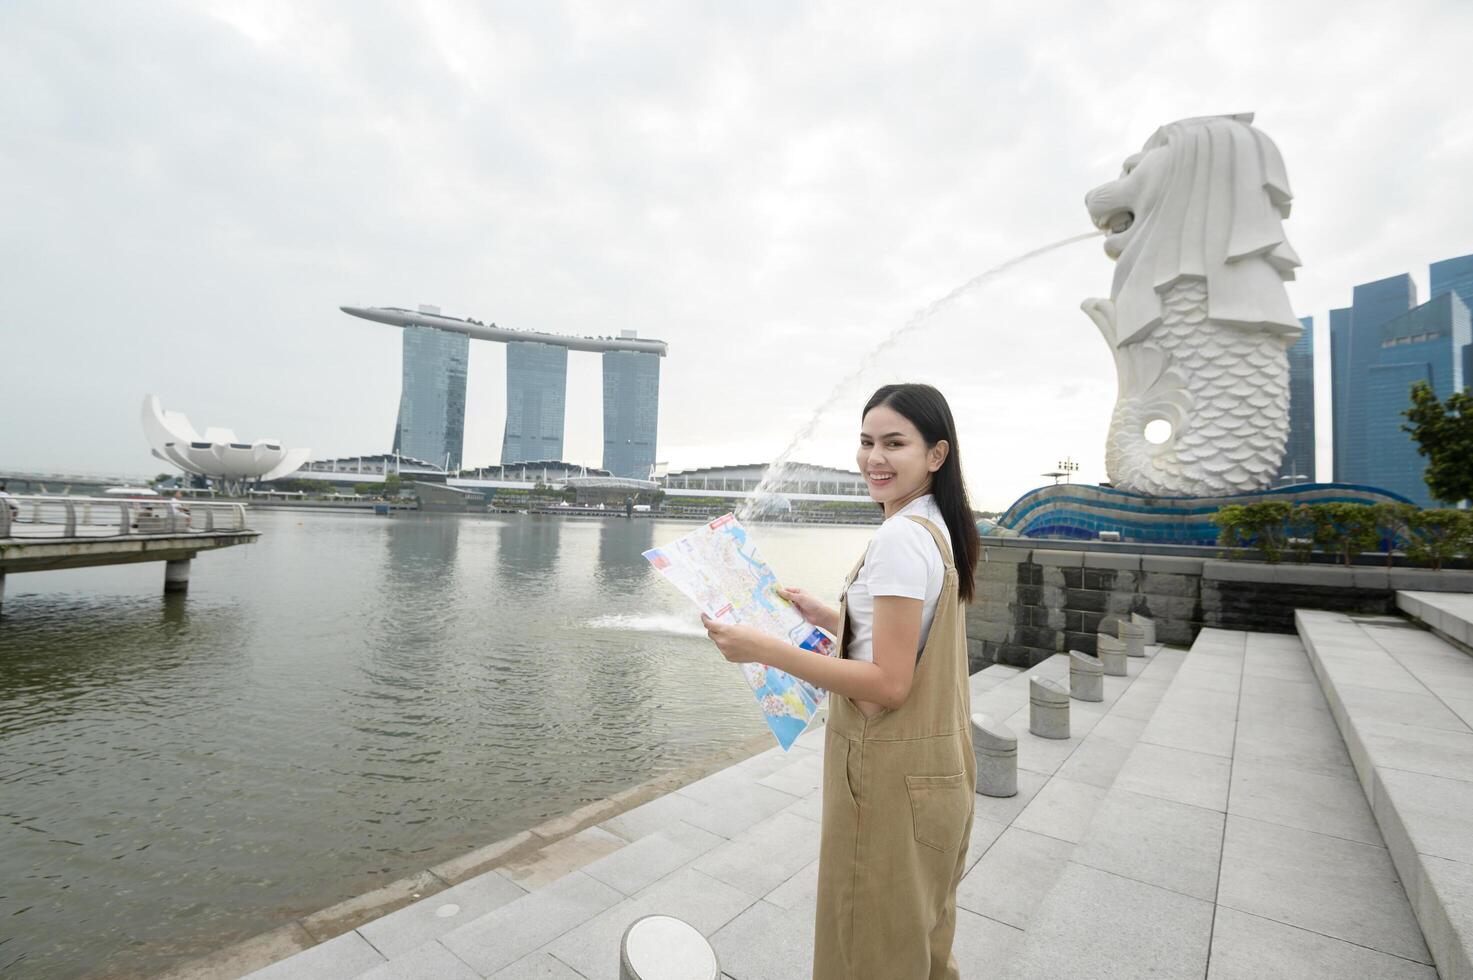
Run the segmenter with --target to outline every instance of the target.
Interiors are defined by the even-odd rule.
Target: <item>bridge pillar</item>
[[[166,560],[164,583],[164,594],[179,594],[186,593],[188,589],[191,558]]]
[[[4,572],[0,570],[0,611],[3,611],[4,594],[5,586],[5,579],[6,577]]]

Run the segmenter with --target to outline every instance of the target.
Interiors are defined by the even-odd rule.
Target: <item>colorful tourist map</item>
[[[653,566],[707,615],[722,622],[752,626],[807,650],[830,656],[838,652],[831,636],[807,623],[793,605],[777,593],[778,581],[770,566],[761,558],[748,532],[732,514],[727,514],[663,547],[643,552]],[[756,663],[740,664],[769,726],[785,752],[810,723],[827,692],[785,672]]]

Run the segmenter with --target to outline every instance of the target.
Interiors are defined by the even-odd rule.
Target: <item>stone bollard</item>
[[[1125,643],[1117,638],[1100,632],[1097,636],[1097,655],[1102,664],[1104,674],[1112,676],[1126,676],[1127,672],[1126,665],[1127,652]]]
[[[1132,623],[1143,627],[1145,631],[1145,644],[1149,646],[1157,644],[1156,635],[1155,623],[1153,619],[1137,613],[1132,613],[1130,618]]]
[[[1131,657],[1145,657],[1145,628],[1136,623],[1119,620],[1118,625],[1118,631],[1120,640],[1125,643],[1127,655]]]
[[[1057,681],[1034,676],[1030,680],[1030,731],[1037,736],[1053,739],[1068,739],[1070,734],[1069,719],[1069,694]]]
[[[675,917],[657,914],[644,916],[631,924],[624,932],[620,947],[620,980],[663,980],[668,977],[683,980],[721,980],[721,969],[714,951],[704,936],[691,925]]]
[[[1074,699],[1091,702],[1103,702],[1103,663],[1097,658],[1078,651],[1070,651],[1070,694]]]
[[[1017,739],[1006,724],[994,721],[984,714],[973,714],[971,718],[971,736],[977,771],[977,792],[982,795],[1003,798],[1017,795]]]

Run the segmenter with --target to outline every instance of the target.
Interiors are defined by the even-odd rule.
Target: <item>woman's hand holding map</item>
[[[780,587],[776,590],[778,595],[792,603],[807,622],[835,635],[839,625],[839,610],[824,603],[808,591],[794,587],[784,588]]]
[[[753,627],[721,622],[702,613],[701,620],[710,638],[729,663],[759,663],[772,664],[782,657],[783,651],[796,649],[784,640],[772,636]]]

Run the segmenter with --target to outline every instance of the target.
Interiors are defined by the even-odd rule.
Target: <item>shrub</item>
[[[1352,565],[1355,557],[1365,551],[1374,549],[1380,540],[1376,510],[1371,505],[1340,502],[1311,505],[1307,508],[1312,517],[1314,544],[1328,553],[1338,554],[1346,566]]]
[[[1246,505],[1233,505],[1222,508],[1213,517],[1220,530],[1219,544],[1228,547],[1257,547],[1271,564],[1280,561],[1288,534],[1286,527],[1292,512],[1291,505],[1281,502],[1263,502]]]
[[[1410,504],[1382,503],[1372,505],[1341,502],[1291,505],[1273,502],[1248,505],[1233,505],[1221,508],[1212,518],[1219,528],[1219,545],[1228,548],[1258,548],[1269,563],[1278,563],[1287,547],[1299,561],[1307,561],[1315,549],[1335,555],[1348,566],[1362,553],[1384,546],[1389,567],[1395,551],[1402,550],[1413,561],[1440,569],[1445,561],[1460,554],[1473,555],[1473,512],[1461,510],[1424,510]]]
[[[1438,510],[1415,510],[1409,517],[1408,555],[1417,561],[1430,564],[1434,570],[1440,570],[1444,561],[1460,553],[1473,551],[1473,512],[1458,510],[1442,509]]]
[[[1414,505],[1405,503],[1383,502],[1373,506],[1381,539],[1379,545],[1386,553],[1386,568],[1392,568],[1395,551],[1407,551],[1411,537],[1410,522],[1419,509]]]

